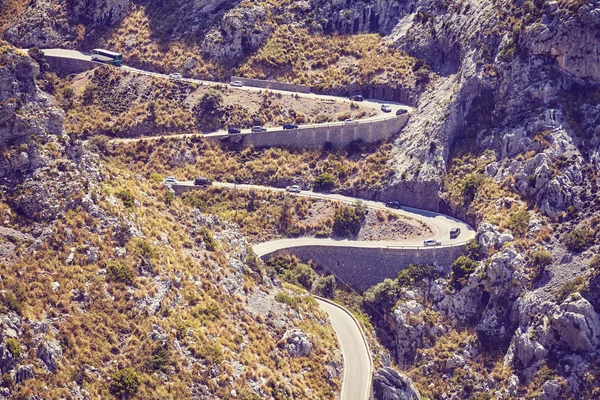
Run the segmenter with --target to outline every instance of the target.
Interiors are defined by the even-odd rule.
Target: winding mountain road
[[[402,207],[398,209],[387,207],[385,203],[376,201],[359,199],[337,194],[319,193],[308,190],[304,190],[299,193],[292,194],[300,197],[317,198],[332,201],[338,201],[352,205],[358,202],[370,209],[379,209],[408,218],[420,221],[429,226],[434,234],[429,238],[441,241],[442,245],[435,248],[462,245],[474,238],[476,233],[469,225],[459,220],[440,213],[408,207]],[[408,241],[364,241],[305,238],[298,238],[273,240],[256,245],[252,248],[258,256],[263,256],[282,249],[310,245],[331,246],[352,247],[375,248],[403,247],[430,249],[423,245],[423,239]],[[277,192],[286,192],[286,189],[266,186],[245,184],[237,184],[221,182],[213,182],[213,186],[239,190],[257,190]],[[189,187],[195,187],[192,181],[180,181],[174,186]],[[460,235],[454,239],[450,239],[450,230],[454,228],[460,228]]]
[[[376,115],[351,122],[349,123],[363,124],[367,124],[374,121],[379,121],[393,118],[397,118],[396,113],[399,109],[403,109],[410,113],[412,112],[412,107],[391,102],[387,102],[369,99],[365,99],[364,101],[360,102],[360,106],[373,109],[378,113]],[[57,49],[43,49],[45,56],[94,62],[89,54],[77,50]],[[323,95],[311,93],[293,93],[294,96],[316,100],[336,102],[349,103],[349,99],[337,96]],[[182,138],[196,135],[199,133],[184,133],[174,135],[148,136],[141,138],[121,138],[113,140],[115,142],[129,142],[141,140],[154,140],[162,137],[177,138]],[[120,67],[120,69],[143,75],[169,79],[169,75],[156,72],[151,72],[124,65]],[[181,78],[177,81],[188,82],[207,86],[210,85],[226,85],[225,83],[189,78]],[[348,124],[348,122],[332,122],[320,124],[308,124],[300,125],[298,129],[305,129],[323,126],[335,126]],[[237,87],[227,86],[233,90],[242,90],[256,92],[266,91],[265,89],[248,86]],[[213,137],[225,137],[229,135],[225,129],[208,133],[203,133],[204,136]],[[289,96],[292,92],[272,89],[267,89],[272,93],[278,93]],[[391,108],[391,112],[384,113],[381,109],[381,104],[389,104]],[[282,131],[281,127],[268,127],[266,131]],[[241,134],[251,133],[250,129],[242,129]],[[104,64],[96,62],[100,66]]]
[[[365,400],[369,399],[373,366],[366,338],[358,322],[349,311],[325,299],[317,298],[320,307],[327,313],[338,338],[344,359],[344,375],[342,383],[341,400]],[[398,209],[386,207],[384,203],[353,198],[337,194],[327,194],[303,191],[296,196],[317,198],[353,204],[359,201],[368,208],[385,210],[389,212],[420,221],[429,226],[435,234],[431,237],[442,242],[441,247],[461,245],[476,236],[474,230],[463,222],[445,215],[433,212],[406,207]],[[309,245],[332,246],[345,246],[379,248],[400,247],[425,248],[422,241],[356,241],[308,238],[274,240],[253,246],[254,252],[260,257],[282,249]],[[396,118],[396,110],[405,109],[408,113],[412,112],[412,107],[386,102],[392,106],[392,113],[383,113],[379,107],[383,102],[372,100],[365,100],[360,105],[377,110],[377,115],[355,122],[364,124],[373,121]],[[92,61],[90,55],[79,51],[62,49],[44,49],[46,56],[78,60]],[[285,189],[263,186],[214,182],[213,186],[244,190],[266,190],[284,193]],[[331,96],[300,93],[293,94],[301,97],[340,102],[348,102],[348,99]],[[166,74],[145,71],[123,65],[121,68],[135,73],[157,77],[168,78]],[[224,83],[184,78],[181,81],[205,85],[223,84]],[[125,142],[158,139],[162,136],[127,139],[118,139],[114,142]],[[458,238],[450,239],[449,231],[456,226],[462,230]],[[234,90],[261,91],[265,89],[245,86]],[[206,134],[208,136],[227,136],[227,131],[219,131]],[[193,182],[179,182],[173,186],[194,187]],[[169,137],[185,137],[197,135],[197,133],[170,135]],[[289,92],[268,89],[274,93],[291,94]],[[300,129],[313,127],[317,124],[300,126]],[[334,122],[327,125],[341,125],[345,122]],[[267,128],[276,131],[282,128]],[[241,133],[248,133],[247,129]]]

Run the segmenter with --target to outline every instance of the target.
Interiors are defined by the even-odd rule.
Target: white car
[[[290,185],[292,186],[287,186],[286,189],[287,192],[300,193],[301,191],[301,190],[300,186],[296,185]]]
[[[172,73],[168,75],[169,79],[174,80],[178,80],[182,78],[182,77],[181,73]]]
[[[170,177],[165,178],[164,183],[167,184],[177,184],[177,181],[175,177],[169,176]]]
[[[381,107],[381,110],[384,112],[388,113],[392,111],[392,110],[391,106],[387,104],[383,104]]]
[[[424,246],[437,246],[441,245],[441,242],[437,240],[431,239],[429,239],[424,241]]]
[[[347,118],[349,119],[345,119],[344,122],[345,123],[357,123],[358,121],[352,118]]]
[[[232,81],[230,84],[230,86],[237,87],[243,87],[243,83],[240,81]]]

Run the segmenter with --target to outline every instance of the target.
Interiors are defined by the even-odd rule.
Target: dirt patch
[[[433,234],[430,228],[419,221],[407,218],[381,210],[374,210],[370,209],[367,213],[361,227],[357,240],[370,241],[409,241],[430,236]]]

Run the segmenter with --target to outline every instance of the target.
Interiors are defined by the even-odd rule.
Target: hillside
[[[112,111],[98,98],[85,106],[84,86],[98,78],[111,81],[134,79],[142,89],[146,80],[103,69],[59,82],[55,99],[35,89],[35,100],[17,100],[15,93],[6,94],[0,144],[13,146],[3,154],[5,210],[10,210],[7,235],[16,238],[35,234],[29,220],[54,221],[63,209],[77,210],[80,187],[99,193],[101,206],[113,194],[112,216],[136,221],[116,194],[127,188],[140,214],[157,215],[160,209],[174,232],[188,232],[186,222],[196,214],[190,204],[211,209],[206,203],[173,199],[169,206],[154,179],[169,175],[188,178],[201,175],[220,180],[283,186],[294,184],[311,187],[319,176],[328,175],[333,191],[446,213],[469,223],[477,229],[477,239],[467,245],[465,255],[448,265],[401,265],[399,274],[362,293],[333,285],[335,297],[361,316],[376,338],[374,389],[375,398],[480,399],[592,399],[600,397],[598,357],[600,353],[600,246],[598,172],[600,168],[600,4],[595,0],[410,0],[402,2],[347,0],[207,2],[41,1],[28,3],[16,0],[3,2],[2,36],[16,46],[89,48],[98,45],[123,51],[133,66],[225,81],[231,73],[312,85],[317,92],[341,95],[352,93],[409,103],[415,107],[405,128],[389,143],[365,147],[358,142],[344,149],[302,150],[280,149],[224,149],[193,138],[113,146],[97,135],[86,150],[62,132],[63,118],[69,134],[131,136],[148,127],[148,104]],[[189,120],[186,107],[158,100],[153,130],[160,133],[238,121],[249,124],[240,114],[265,112],[255,104],[244,109],[232,103],[219,121]],[[38,184],[57,181],[56,171],[24,180],[52,159],[80,157],[91,168],[56,167],[60,173],[84,176],[63,186]],[[266,263],[277,266],[270,273],[290,282],[317,265],[281,258]],[[335,364],[330,334],[300,325],[326,353],[330,367]],[[214,238],[220,229],[239,235],[230,206],[225,200],[217,228],[208,227]],[[323,379],[326,367],[321,363],[311,389],[337,390],[337,381]],[[52,103],[66,104],[59,88],[74,86],[76,101],[66,115]],[[249,235],[275,237],[273,226],[240,225]],[[303,320],[318,321],[323,316],[302,300]],[[165,266],[189,263],[169,250],[161,257]],[[87,114],[106,116],[106,124],[82,124]],[[255,290],[265,284],[251,273],[245,280]],[[21,68],[1,72],[14,75],[36,68],[26,61]],[[146,229],[160,241],[160,229],[148,218]],[[70,245],[64,245],[58,261],[69,257]],[[34,256],[25,252],[22,266],[31,265]],[[263,119],[279,123],[284,112]],[[243,250],[233,250],[234,257],[244,263]],[[231,309],[250,313],[241,301]],[[295,318],[288,318],[285,329],[293,329]],[[161,83],[167,94],[175,84]],[[68,300],[56,297],[49,307]],[[108,175],[101,186],[96,174]],[[116,244],[127,249],[126,258],[137,250]],[[113,372],[104,364],[104,378]],[[221,264],[222,274],[234,273]],[[139,122],[124,125],[119,118]],[[33,310],[43,301],[32,299]],[[62,187],[59,194],[47,188]],[[158,380],[153,374],[147,387]],[[219,396],[220,385],[210,395]],[[34,88],[33,78],[24,86]],[[146,94],[160,98],[156,90]]]
[[[166,196],[162,183],[136,175],[88,150],[80,140],[70,138],[63,130],[64,115],[53,99],[36,86],[37,64],[8,46],[0,48],[2,82],[14,82],[11,93],[2,92],[3,139],[0,248],[2,253],[1,284],[1,393],[4,398],[35,398],[41,395],[51,398],[132,398],[225,398],[263,396],[294,398],[329,398],[339,391],[341,364],[334,333],[314,300],[301,288],[284,286],[257,261],[237,227],[212,215],[201,213],[179,200]]]

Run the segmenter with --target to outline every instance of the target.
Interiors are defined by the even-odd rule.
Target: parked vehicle
[[[235,87],[243,87],[243,83],[240,81],[232,81],[231,83],[230,81],[230,86]]]
[[[408,110],[404,109],[398,109],[396,112],[396,114],[397,116],[402,115],[408,113]]]
[[[164,183],[167,184],[177,184],[177,181],[175,177],[169,176],[170,177],[165,178]]]
[[[392,109],[390,105],[388,104],[384,104],[381,106],[381,110],[384,112],[388,113],[392,111]]]
[[[460,235],[461,231],[461,229],[459,228],[452,228],[450,231],[450,238],[456,238]]]
[[[294,123],[287,123],[283,125],[283,129],[289,130],[290,129],[298,129],[299,127],[299,125]]]
[[[347,118],[349,119],[345,119],[344,122],[345,123],[354,123],[358,122],[356,120],[352,118]]]
[[[238,128],[233,127],[229,127],[228,129],[228,133],[231,134],[237,134],[241,133],[241,130]]]
[[[401,206],[400,202],[396,201],[391,201],[386,203],[386,207],[390,208],[399,209],[401,208]]]
[[[361,95],[354,95],[350,97],[350,100],[358,102],[362,102],[364,99],[365,98]]]
[[[431,239],[429,239],[424,241],[424,246],[437,246],[441,245],[441,242],[437,240]]]
[[[177,80],[182,79],[182,74],[180,73],[172,73],[168,75],[169,79],[173,80]]]
[[[267,131],[267,129],[261,126],[253,126],[251,129],[252,132],[263,132]]]
[[[194,179],[194,185],[199,186],[208,186],[212,184],[212,180],[211,182],[208,178],[203,177],[199,177]]]
[[[300,186],[296,185],[290,185],[292,186],[287,186],[286,189],[287,192],[300,193],[301,191],[301,190]]]

